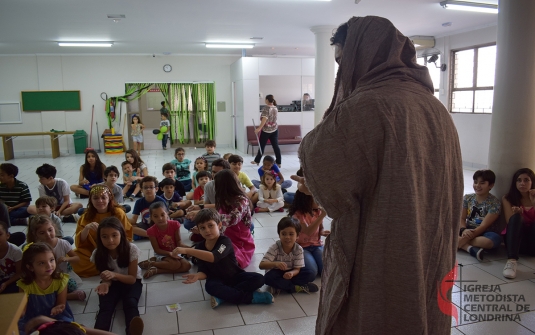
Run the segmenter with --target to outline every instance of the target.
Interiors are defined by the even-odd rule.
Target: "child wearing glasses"
[[[132,211],[132,216],[129,220],[133,227],[134,236],[134,240],[148,237],[146,231],[151,225],[149,208],[151,204],[159,201],[164,203],[166,207],[166,211],[168,211],[166,201],[161,197],[156,195],[158,184],[157,178],[150,176],[144,176],[140,182],[140,186],[143,191],[143,198],[137,200]],[[139,215],[141,217],[141,221],[137,223]]]

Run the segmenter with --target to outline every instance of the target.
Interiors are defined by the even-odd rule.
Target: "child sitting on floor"
[[[477,170],[473,176],[473,186],[475,193],[467,194],[463,197],[463,209],[461,217],[460,231],[458,239],[458,248],[466,251],[478,260],[483,261],[483,249],[493,249],[498,248],[501,244],[502,238],[498,233],[494,232],[490,229],[499,216],[501,207],[500,200],[490,193],[495,183],[495,175],[493,171],[489,170]]]
[[[258,194],[259,199],[257,203],[257,207],[255,208],[255,212],[272,212],[277,211],[284,212],[283,205],[284,207],[283,195],[282,190],[280,185],[276,183],[275,177],[271,171],[266,171],[263,175],[261,180],[262,184],[258,186],[260,186]]]
[[[196,257],[198,264],[198,273],[182,275],[186,279],[183,283],[190,284],[206,278],[205,289],[211,296],[211,307],[215,308],[225,301],[234,304],[273,304],[273,296],[268,292],[257,292],[264,284],[264,278],[261,274],[254,272],[246,272],[238,266],[232,243],[228,237],[220,235],[222,226],[219,214],[213,209],[203,209],[196,214],[194,221],[205,240],[196,244],[194,248],[177,247],[173,252],[174,255],[184,254]]]
[[[319,289],[317,285],[312,282],[316,277],[312,270],[305,267],[303,249],[296,241],[301,230],[301,226],[297,220],[289,217],[284,217],[278,222],[277,229],[280,239],[268,249],[259,265],[260,269],[266,269],[265,279],[266,284],[270,286],[272,294],[278,294],[281,289],[289,293],[304,292],[317,292]]]
[[[172,251],[177,247],[191,248],[181,242],[180,231],[180,224],[178,221],[170,220],[167,214],[165,204],[158,202],[154,202],[149,208],[152,226],[146,231],[155,254],[155,256],[145,261],[139,263],[140,268],[147,270],[143,277],[149,278],[158,273],[176,273],[187,272],[191,268],[191,264],[179,255],[173,255]]]

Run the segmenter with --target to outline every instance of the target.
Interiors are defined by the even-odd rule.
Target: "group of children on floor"
[[[495,185],[496,176],[492,170],[477,170],[473,176],[473,185],[475,193],[465,195],[463,199],[463,208],[457,248],[465,250],[481,262],[484,256],[483,250],[497,249],[504,241],[507,251],[507,261],[503,271],[503,277],[510,279],[515,279],[517,270],[517,263],[520,253],[531,256],[535,256],[535,174],[530,168],[522,168],[515,172],[511,181],[509,191],[500,199],[489,193]]]
[[[312,282],[322,270],[321,256],[323,249],[321,237],[329,234],[321,225],[326,213],[314,203],[313,197],[297,191],[289,210],[290,216],[282,218],[276,227],[280,240],[268,249],[260,265],[267,275],[243,270],[250,264],[255,247],[251,232],[253,228],[251,214],[260,211],[283,211],[281,184],[286,182],[271,157],[267,156],[259,172],[260,177],[259,192],[241,168],[244,160],[239,155],[229,155],[228,162],[218,157],[214,143],[207,143],[207,154],[197,158],[192,179],[184,148],[176,149],[174,160],[162,167],[163,180],[159,183],[156,178],[148,175],[147,168],[135,150],[126,152],[127,181],[134,192],[137,186],[143,196],[136,201],[130,218],[125,217],[126,208],[115,205],[122,202],[125,190],[116,183],[120,173],[115,166],[106,167],[95,152],[87,152],[85,164],[80,168],[79,184],[71,188],[66,181],[56,177],[56,168],[46,163],[36,170],[40,182],[39,189],[40,197],[33,206],[27,185],[17,180],[18,169],[10,163],[0,164],[0,198],[5,201],[6,222],[0,221],[0,293],[24,291],[30,296],[30,304],[19,324],[21,330],[34,317],[41,315],[72,323],[74,318],[66,300],[71,299],[86,300],[85,292],[78,289],[83,276],[100,274],[101,284],[94,290],[99,296],[100,309],[95,324],[96,329],[109,330],[117,302],[122,300],[127,334],[142,334],[143,326],[137,306],[141,292],[141,279],[164,273],[185,273],[185,284],[206,278],[205,290],[210,294],[213,309],[224,302],[270,304],[281,290],[289,292],[318,292],[318,286]],[[12,212],[9,207],[18,206],[31,216],[23,250],[10,242],[8,213]],[[187,215],[192,221],[192,230],[201,237],[192,248],[181,241],[180,223]],[[61,219],[81,213],[75,236],[77,249],[72,249],[73,238],[62,236]],[[132,238],[149,238],[155,256],[145,260],[139,260],[140,250],[131,242]],[[87,209],[69,199],[71,191],[90,197]],[[213,201],[204,201],[204,188],[211,184]],[[191,262],[198,265],[198,273],[190,274]],[[271,286],[268,292],[257,291],[265,284]]]

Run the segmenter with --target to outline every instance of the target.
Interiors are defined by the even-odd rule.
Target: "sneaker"
[[[508,260],[505,266],[503,271],[503,275],[505,278],[512,279],[516,278],[517,260],[510,260],[512,259]]]
[[[251,302],[253,304],[270,304],[274,302],[274,298],[272,294],[269,292],[255,292],[257,291],[253,292],[253,298]]]
[[[314,283],[311,282],[306,285],[302,286],[295,285],[295,292],[298,293],[302,292],[307,293],[312,293],[317,292],[319,291],[319,287]]]
[[[132,196],[130,196],[128,198],[130,201],[134,201],[136,199]]]
[[[478,260],[481,261],[483,261],[483,248],[475,247],[471,247],[469,251],[470,254]]]
[[[211,296],[211,307],[214,309],[223,303],[223,300],[218,298],[214,296]]]
[[[129,334],[132,335],[143,335],[144,325],[143,321],[140,316],[136,316],[130,321],[129,328]]]
[[[271,286],[269,286],[269,292],[274,296],[278,296],[280,294],[281,290],[282,289],[278,289]]]

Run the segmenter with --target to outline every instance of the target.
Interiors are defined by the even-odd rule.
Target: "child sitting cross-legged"
[[[206,208],[197,213],[194,220],[201,234],[205,240],[196,244],[194,248],[177,247],[173,252],[174,255],[185,254],[197,258],[198,273],[182,275],[186,279],[183,283],[190,284],[206,278],[205,289],[211,296],[211,305],[214,309],[224,301],[236,304],[271,304],[274,300],[272,295],[268,292],[257,292],[264,284],[264,278],[261,274],[254,272],[246,272],[238,266],[231,240],[221,234],[222,223],[219,214],[213,209]]]
[[[493,223],[499,218],[501,205],[500,200],[488,192],[493,188],[496,176],[492,170],[477,170],[473,176],[473,186],[475,193],[465,195],[463,198],[463,209],[461,217],[460,231],[458,241],[458,248],[466,251],[481,262],[483,259],[483,249],[496,249],[501,245],[502,237],[497,233],[492,230]]]
[[[280,239],[268,249],[259,265],[260,269],[266,269],[265,279],[266,283],[271,287],[271,293],[276,294],[283,290],[289,293],[302,292],[317,292],[319,289],[317,285],[312,282],[315,278],[315,274],[312,270],[305,267],[303,249],[296,242],[301,229],[300,223],[295,219],[288,217],[284,217],[278,222],[277,229]]]
[[[144,275],[144,278],[149,278],[158,273],[176,273],[187,272],[191,268],[191,264],[179,255],[173,255],[173,250],[177,247],[191,248],[181,242],[180,231],[180,224],[178,221],[170,220],[167,214],[165,204],[160,202],[155,202],[150,205],[149,209],[151,222],[152,226],[146,231],[154,251],[155,255],[148,260],[140,262],[139,266],[143,269],[147,270]]]
[[[184,201],[177,191],[175,187],[176,181],[170,178],[164,178],[158,185],[161,192],[163,192],[159,196],[164,199],[169,210],[169,215],[171,219],[182,217],[184,216],[186,212],[185,209],[191,205],[191,203],[188,199]]]
[[[270,171],[263,173],[260,186],[258,194],[259,200],[255,209],[255,212],[272,212],[277,211],[282,212],[284,211],[283,206],[284,206],[283,195],[282,190],[280,185],[276,183],[275,175]]]

